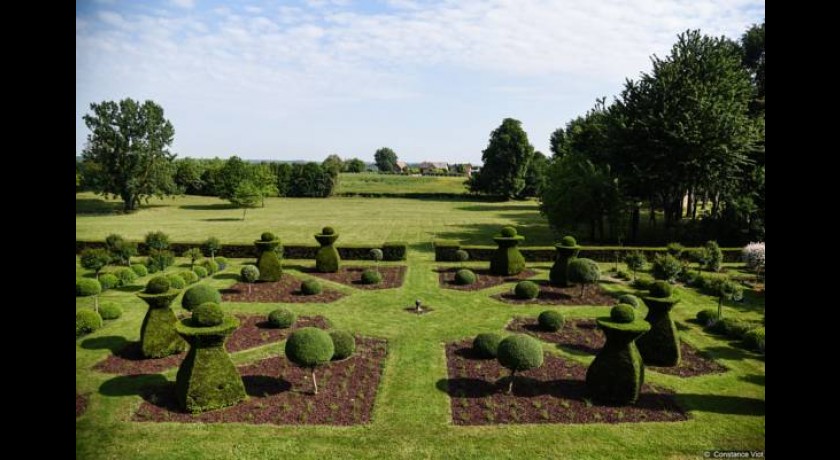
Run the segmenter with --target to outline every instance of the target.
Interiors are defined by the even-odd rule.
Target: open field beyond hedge
[[[374,173],[341,173],[339,179],[339,183],[335,193],[339,194],[354,193],[363,193],[367,194],[378,193],[405,194],[413,193],[460,194],[466,194],[467,190],[464,185],[466,176],[453,177],[445,176],[416,176],[386,175]]]

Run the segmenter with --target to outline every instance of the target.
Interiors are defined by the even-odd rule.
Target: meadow
[[[339,181],[335,193],[340,194],[468,194],[464,184],[466,177],[462,176],[457,177],[437,176],[418,176],[386,175],[374,173],[342,173],[339,177]]]

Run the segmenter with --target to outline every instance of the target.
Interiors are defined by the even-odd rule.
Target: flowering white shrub
[[[742,259],[750,269],[757,272],[764,270],[765,262],[765,242],[750,243],[742,249]]]

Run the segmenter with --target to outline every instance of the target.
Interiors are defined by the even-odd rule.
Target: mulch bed
[[[335,273],[323,273],[317,272],[312,268],[306,270],[306,273],[330,281],[342,284],[356,288],[369,290],[397,288],[402,286],[404,281],[407,268],[404,264],[399,266],[379,266],[379,272],[382,277],[381,283],[373,284],[365,284],[361,283],[361,276],[363,271],[367,269],[375,269],[375,267],[347,267],[343,266]]]
[[[231,335],[226,344],[226,350],[230,353],[236,352],[283,340],[293,331],[300,328],[310,326],[326,329],[330,326],[328,320],[321,316],[309,317],[305,316],[299,317],[297,321],[291,328],[283,329],[268,328],[264,315],[237,315],[241,321],[240,327]],[[156,359],[147,359],[142,356],[139,342],[130,342],[121,349],[95,365],[92,369],[106,373],[128,375],[155,374],[180,365],[186,353],[185,352]]]
[[[304,295],[300,290],[301,280],[291,275],[284,273],[279,281],[273,282],[245,283],[239,282],[228,288],[220,290],[223,301],[230,302],[293,303],[332,303],[346,295],[336,290],[324,286],[321,294],[311,295]]]
[[[603,332],[598,329],[594,319],[571,319],[557,332],[548,332],[540,330],[536,319],[516,317],[507,326],[508,330],[529,334],[547,342],[556,343],[563,347],[594,355],[603,347],[605,340]],[[678,367],[666,367],[646,366],[646,369],[660,373],[684,377],[689,377],[726,372],[728,368],[705,356],[698,350],[685,342],[681,340],[681,361]]]
[[[88,395],[81,395],[76,392],[76,417],[80,416],[86,411],[88,404]]]
[[[610,423],[678,421],[687,420],[688,416],[677,404],[671,391],[645,384],[637,404],[630,406],[613,406],[595,405],[587,399],[585,380],[587,366],[546,353],[542,367],[517,374],[512,395],[506,393],[509,380],[509,371],[499,365],[496,359],[479,359],[473,356],[470,340],[447,344],[446,350],[449,381],[446,391],[450,396],[453,423],[457,425],[479,425],[525,423]]]
[[[182,412],[177,405],[174,396],[174,382],[151,389],[143,395],[144,401],[133,417],[133,421],[164,422],[201,422],[208,423],[231,422],[258,424],[299,425],[350,425],[366,423],[370,420],[386,354],[386,340],[356,337],[356,353],[345,360],[334,362],[315,371],[320,393],[313,396],[309,370],[299,368],[282,357],[272,357],[239,367],[249,399],[235,406],[194,415]]]
[[[535,299],[526,300],[517,298],[512,291],[494,295],[492,297],[507,303],[518,304],[538,304],[571,306],[590,305],[614,305],[616,302],[616,298],[607,293],[600,285],[596,284],[591,286],[587,286],[582,297],[580,295],[580,286],[562,287],[552,286],[546,281],[535,281],[540,287],[540,295]]]
[[[446,267],[440,267],[435,270],[439,275],[439,285],[444,288],[459,290],[472,291],[484,289],[510,282],[518,282],[534,276],[538,273],[534,270],[526,269],[516,275],[508,276],[495,275],[491,273],[489,269],[476,269],[470,268],[476,275],[476,282],[468,285],[459,285],[454,282],[455,274],[460,268]]]

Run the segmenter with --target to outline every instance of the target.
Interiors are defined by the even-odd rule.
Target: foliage
[[[355,351],[356,346],[355,339],[351,333],[341,330],[330,331],[329,335],[333,342],[334,349],[334,353],[331,359],[334,360],[341,360],[350,357]]]
[[[94,270],[96,276],[98,276],[100,271],[111,261],[111,256],[107,250],[98,248],[85,248],[80,255],[80,263],[83,268]]]
[[[553,332],[560,330],[565,325],[565,317],[561,312],[553,310],[548,310],[540,313],[538,317],[538,324],[542,330]]]
[[[212,303],[221,304],[222,301],[220,292],[215,288],[206,284],[198,284],[187,289],[184,293],[181,303],[182,307],[187,311],[191,311],[196,307],[204,303],[210,302]]]
[[[765,353],[765,327],[757,327],[747,331],[743,336],[743,340],[745,345],[749,348]]]
[[[151,249],[146,262],[149,271],[153,273],[158,271],[162,271],[175,263],[175,255],[170,250],[163,250]]]
[[[535,299],[539,295],[540,291],[539,285],[531,281],[526,280],[518,282],[514,289],[514,293],[517,298],[522,299]]]
[[[682,257],[684,250],[685,252],[685,247],[681,244],[677,242],[672,242],[667,244],[666,248],[668,253],[669,254],[678,259]]]
[[[638,308],[642,306],[642,301],[637,296],[630,294],[624,294],[619,296],[617,300],[618,304],[625,304],[630,305],[634,308]]]
[[[396,153],[391,149],[387,147],[382,147],[375,152],[374,159],[379,171],[384,172],[391,172],[395,170],[398,158]]]
[[[719,272],[723,261],[723,257],[722,252],[718,244],[714,241],[709,241],[704,245],[708,255],[708,259],[706,264],[706,268],[713,272]]]
[[[655,254],[652,266],[652,273],[655,279],[660,280],[665,280],[669,282],[673,282],[682,270],[682,264],[670,254]]]
[[[763,273],[765,264],[765,242],[751,242],[742,249],[742,259],[749,269],[755,272]]]
[[[76,297],[84,297],[97,295],[102,292],[102,287],[100,283],[97,279],[87,278],[78,278],[76,281]]]
[[[366,171],[366,166],[365,162],[357,158],[353,158],[345,162],[344,168],[346,172],[355,173],[360,173]]]
[[[530,163],[534,155],[534,150],[521,126],[521,122],[511,118],[506,118],[499,127],[492,132],[487,148],[482,152],[483,165],[480,171],[472,176],[468,182],[471,192],[502,196],[513,198],[521,194],[526,185],[526,175]]]
[[[375,270],[367,269],[362,272],[361,279],[362,284],[377,284],[381,282],[382,278],[380,273]]]
[[[207,269],[201,266],[196,266],[192,268],[193,273],[195,273],[198,278],[201,279],[207,277],[208,275]]]
[[[237,184],[231,196],[227,198],[234,206],[243,210],[242,220],[244,221],[246,217],[247,209],[259,207],[264,201],[264,196],[262,190],[256,185],[249,181],[244,181]]]
[[[671,296],[673,291],[672,286],[666,282],[661,280],[653,282],[649,289],[649,296],[659,298],[666,298]]]
[[[300,290],[303,295],[316,295],[321,293],[323,289],[321,283],[316,280],[309,279],[311,280],[306,280],[301,283]]]
[[[628,252],[625,256],[624,261],[630,271],[631,270],[633,273],[633,279],[635,280],[637,271],[643,270],[644,266],[647,261],[645,255],[640,251],[635,251]]]
[[[182,271],[184,272],[179,272],[178,275],[183,279],[187,286],[188,285],[189,285],[197,282],[199,279],[198,275],[193,271]]]
[[[198,264],[207,270],[208,275],[213,275],[219,271],[219,267],[218,263],[213,260],[209,259],[204,259]]]
[[[728,277],[714,279],[712,283],[711,288],[718,298],[718,318],[723,318],[723,312],[722,308],[724,300],[737,301],[741,300],[743,297],[743,288],[740,283],[737,282]]]
[[[186,280],[182,277],[180,273],[175,274],[170,274],[166,276],[170,283],[171,288],[176,289],[184,289],[186,286]]]
[[[170,244],[170,240],[168,235],[161,231],[156,231],[147,233],[144,239],[146,245],[150,251],[155,250],[165,250],[169,249]]]
[[[503,237],[508,238],[517,236],[517,232],[515,228],[515,227],[510,226],[506,226],[501,228],[500,235]]]
[[[610,312],[610,317],[611,321],[618,323],[632,323],[635,319],[635,312],[634,307],[628,304],[620,304],[613,306]]]
[[[508,368],[511,372],[508,394],[513,391],[514,376],[516,372],[537,368],[542,366],[544,357],[542,347],[539,341],[530,336],[523,334],[516,334],[506,338],[500,342],[497,352],[497,359],[502,366]]]
[[[104,291],[111,289],[120,285],[119,279],[113,274],[109,273],[105,273],[100,276],[99,279],[103,292]]]
[[[190,259],[190,268],[194,267],[196,261],[202,257],[202,253],[200,249],[196,247],[193,247],[186,250],[182,253],[182,257]]]
[[[130,268],[138,277],[142,277],[147,275],[148,274],[148,270],[146,266],[142,264],[131,264]]]
[[[329,363],[335,352],[333,341],[328,333],[320,329],[312,327],[304,327],[292,333],[287,340],[285,347],[285,354],[288,359],[299,366],[312,369],[312,377],[314,388],[314,394],[317,394],[318,390],[314,372],[315,367]]]
[[[160,294],[168,292],[171,288],[171,283],[168,277],[164,276],[155,276],[147,282],[145,287],[144,292],[148,294]]]
[[[119,286],[126,286],[132,284],[138,277],[134,270],[128,267],[122,267],[114,272],[114,275],[118,278],[119,282]]]
[[[542,152],[535,151],[533,157],[528,165],[525,175],[525,186],[519,194],[519,198],[532,197],[540,197],[547,181],[547,173],[549,165],[548,160]]]
[[[612,315],[614,311],[622,320],[634,312],[631,306],[614,306],[610,317],[600,317],[595,321],[606,337],[606,342],[588,368],[586,375],[586,387],[588,395],[595,401],[612,405],[624,405],[636,403],[644,380],[644,363],[639,350],[634,342],[648,334],[651,326],[646,321],[636,320],[627,323],[614,321]]]
[[[222,246],[218,238],[213,237],[209,237],[202,245],[202,249],[204,250],[204,254],[210,256],[211,258],[215,258],[215,254],[220,250]]]
[[[138,254],[137,243],[127,241],[121,236],[117,234],[111,234],[105,239],[106,248],[110,254],[112,263],[130,266],[130,258]]]
[[[377,248],[374,248],[369,251],[369,255],[371,259],[378,262],[382,260],[384,256],[382,250]]]
[[[285,308],[279,308],[270,312],[268,316],[268,322],[271,327],[278,328],[288,328],[292,326],[297,319],[297,315],[291,311]]]
[[[469,253],[463,249],[459,249],[454,252],[455,261],[465,262],[465,261],[469,260]]]
[[[98,312],[88,309],[81,309],[76,312],[76,337],[93,332],[102,327],[102,318]]]
[[[491,358],[496,358],[499,345],[503,339],[502,335],[495,333],[481,333],[476,336],[472,344],[472,348],[475,354],[479,357],[488,359]]]
[[[98,311],[100,315],[103,320],[111,320],[118,319],[122,315],[123,311],[119,305],[112,303],[108,302],[100,305]]]
[[[476,281],[476,277],[475,273],[471,270],[467,269],[460,269],[456,271],[454,279],[454,283],[458,285],[468,285],[473,283]]]
[[[597,283],[600,278],[600,269],[596,262],[590,259],[584,258],[573,258],[568,265],[568,280],[574,283],[579,283],[581,286],[581,296],[583,296],[586,285]]]
[[[717,310],[713,309],[703,309],[696,314],[696,320],[705,327],[715,322],[719,319]]]
[[[196,307],[192,312],[192,325],[195,327],[212,327],[222,324],[224,314],[220,305],[212,302],[207,302]]]
[[[567,247],[575,247],[577,246],[577,242],[575,238],[570,235],[566,235],[568,236],[564,236],[561,240],[561,245]]]
[[[240,271],[240,277],[242,281],[249,283],[253,283],[258,280],[260,275],[259,270],[255,265],[244,265]]]

